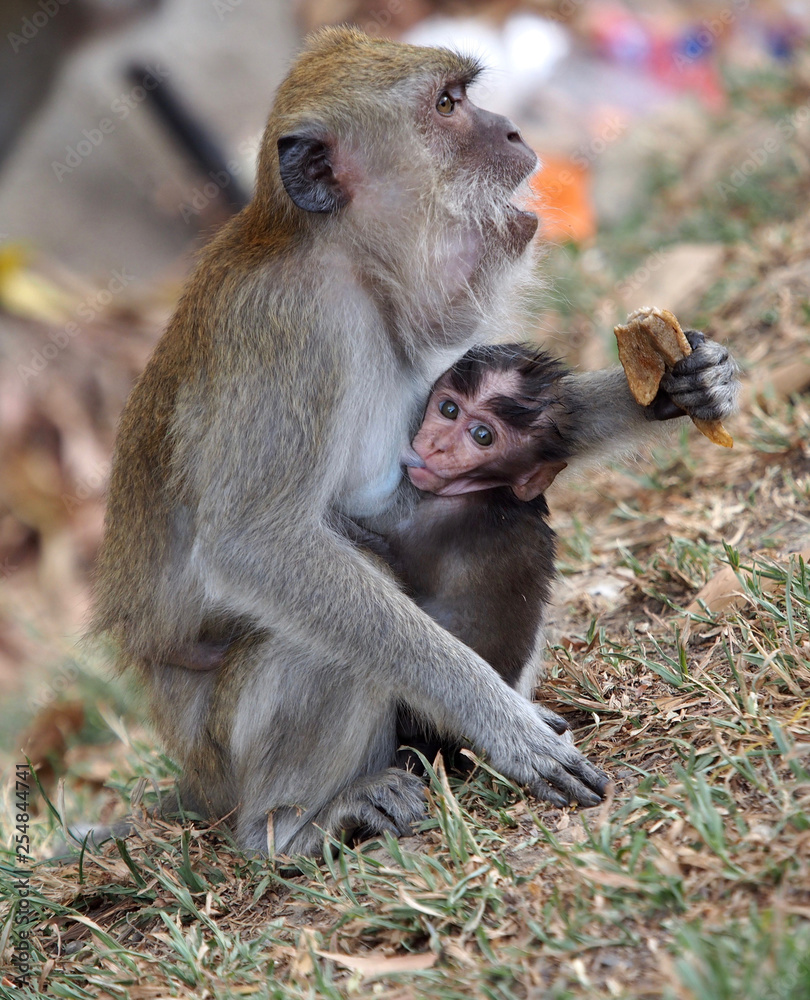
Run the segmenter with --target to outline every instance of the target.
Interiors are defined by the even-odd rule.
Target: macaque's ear
[[[291,200],[301,209],[315,213],[332,213],[348,204],[350,199],[335,170],[333,149],[328,141],[310,136],[291,134],[280,137],[277,144],[281,180]]]
[[[520,481],[512,485],[512,490],[516,497],[523,501],[530,501],[541,495],[552,484],[558,473],[568,466],[566,462],[561,461],[554,463],[544,463],[532,473],[526,481]]]

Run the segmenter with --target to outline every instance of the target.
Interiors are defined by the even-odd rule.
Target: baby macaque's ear
[[[532,500],[544,493],[548,487],[552,484],[558,473],[568,466],[563,460],[555,463],[550,462],[542,464],[526,477],[518,479],[511,487],[514,494],[519,500],[526,501]]]

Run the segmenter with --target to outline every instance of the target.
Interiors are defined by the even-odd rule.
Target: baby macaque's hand
[[[736,412],[740,384],[737,375],[738,367],[726,348],[717,342],[708,339],[699,331],[688,330],[684,332],[693,352],[679,361],[662,376],[660,388],[679,409],[697,421],[721,421]]]
[[[625,370],[630,389],[637,402],[650,408],[656,419],[664,420],[684,414],[689,415],[700,431],[716,444],[728,447],[734,445],[731,437],[722,425],[721,420],[735,411],[739,385],[736,375],[737,367],[723,346],[707,339],[698,331],[682,331],[676,317],[668,310],[645,307],[630,314],[626,324],[615,327],[620,360]]]

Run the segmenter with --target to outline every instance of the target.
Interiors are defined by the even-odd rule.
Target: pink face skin
[[[476,398],[469,398],[452,390],[444,379],[440,380],[431,395],[422,424],[412,443],[413,449],[425,467],[408,466],[409,479],[418,489],[445,497],[486,490],[499,486],[509,486],[520,500],[531,500],[543,492],[566,463],[539,463],[531,457],[532,440],[529,433],[510,426],[493,414],[488,404],[494,395],[508,395],[517,388],[516,382],[503,374],[486,379]]]

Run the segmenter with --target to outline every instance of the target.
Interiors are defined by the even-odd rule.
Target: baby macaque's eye
[[[470,430],[470,433],[477,444],[483,447],[486,447],[492,444],[494,440],[494,436],[491,430],[484,425],[478,425]]]
[[[459,413],[459,407],[451,400],[444,400],[439,405],[439,412],[446,418],[450,420],[455,420]]]

